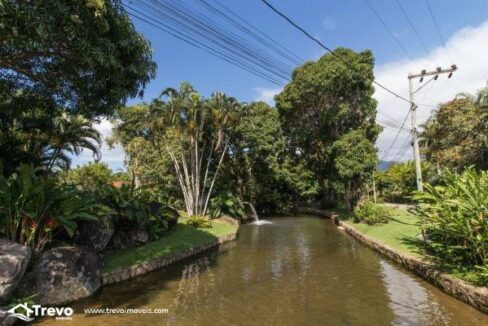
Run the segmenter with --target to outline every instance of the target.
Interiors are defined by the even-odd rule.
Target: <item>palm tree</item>
[[[215,92],[209,100],[205,100],[187,83],[182,83],[179,90],[168,88],[163,91],[160,97],[152,102],[149,111],[148,121],[149,137],[158,151],[165,150],[170,156],[184,199],[188,215],[205,215],[207,210],[210,197],[220,168],[228,148],[229,136],[229,128],[238,120],[240,105],[235,99]]]
[[[89,120],[79,115],[73,115],[64,113],[59,116],[55,117],[52,122],[53,128],[48,134],[49,142],[43,149],[43,159],[46,172],[51,171],[54,167],[65,168],[69,167],[71,162],[70,155],[79,155],[85,149],[90,150],[97,161],[101,158],[100,148],[101,144],[101,134],[93,127],[93,123]]]

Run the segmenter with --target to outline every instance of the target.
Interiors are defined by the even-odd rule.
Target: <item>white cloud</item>
[[[281,92],[282,88],[264,88],[258,87],[253,89],[256,94],[255,100],[258,101],[263,101],[267,103],[272,106],[274,106],[275,105],[274,96]]]
[[[103,119],[100,123],[96,123],[95,128],[101,133],[103,141],[101,149],[102,156],[101,161],[107,164],[114,170],[124,169],[123,163],[125,154],[121,146],[117,145],[112,149],[110,149],[105,140],[108,136],[109,138],[112,134],[112,129],[113,125],[109,120]],[[72,166],[82,165],[94,160],[91,151],[84,150],[79,156],[73,158]]]
[[[464,92],[473,93],[485,86],[488,78],[488,61],[486,57],[488,53],[488,20],[478,27],[468,27],[459,31],[448,40],[446,46],[452,59],[459,69],[454,74],[452,78],[448,80],[447,75],[440,75],[437,81],[433,81],[415,95],[415,102],[436,106],[453,98],[457,93]],[[439,47],[431,51],[428,56],[423,57],[413,60],[406,60],[393,62],[377,67],[375,71],[376,80],[404,97],[408,98],[408,81],[407,77],[409,73],[419,72],[423,69],[431,70],[438,66],[449,67],[451,63],[445,48]],[[390,120],[382,114],[392,117],[397,121],[403,121],[408,111],[409,104],[398,99],[376,86],[375,97],[378,101],[379,120]],[[402,132],[386,159],[387,160],[406,160],[412,157],[411,148],[408,144],[408,133]],[[396,134],[396,130],[385,129],[377,141],[377,145],[380,150],[380,157],[388,149]],[[421,106],[416,110],[419,124],[424,123],[431,113],[433,108]],[[415,89],[421,85],[417,79],[414,83]],[[410,117],[405,125],[410,128]]]
[[[331,30],[335,29],[336,25],[336,22],[330,17],[326,17],[323,21],[322,23],[326,30],[330,31]]]

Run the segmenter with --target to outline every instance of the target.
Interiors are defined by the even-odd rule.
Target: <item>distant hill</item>
[[[389,166],[395,163],[398,163],[395,161],[380,161],[379,165],[378,166],[379,170],[382,171],[386,170]]]

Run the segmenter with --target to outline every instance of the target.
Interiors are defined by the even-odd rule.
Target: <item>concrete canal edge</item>
[[[316,215],[331,219],[346,232],[354,238],[378,252],[384,256],[400,264],[407,269],[440,289],[444,292],[460,300],[485,313],[488,313],[488,288],[475,286],[449,274],[439,271],[430,263],[396,250],[378,240],[361,233],[352,226],[340,220],[339,215],[318,209],[308,208],[299,208],[297,212]]]
[[[233,241],[237,238],[238,230],[236,232],[219,237],[200,245],[165,256],[156,258],[139,264],[119,268],[102,274],[102,284],[106,285],[124,281],[137,276],[142,275],[160,268],[164,267],[182,260],[199,254],[210,249],[221,245],[225,243]]]

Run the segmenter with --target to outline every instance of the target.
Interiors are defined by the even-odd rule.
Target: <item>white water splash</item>
[[[256,225],[260,225],[273,224],[273,222],[265,220],[257,220],[249,224]]]

